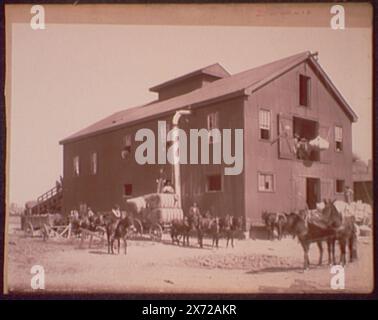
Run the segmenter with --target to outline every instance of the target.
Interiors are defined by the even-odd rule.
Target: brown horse
[[[262,214],[262,219],[264,222],[268,232],[268,237],[270,240],[274,240],[274,231],[277,230],[278,240],[281,240],[283,236],[284,227],[287,221],[286,220],[286,214],[284,213],[279,212],[279,213],[274,212],[270,212],[264,211]]]
[[[324,224],[320,224],[308,218],[303,209],[300,214],[292,213],[287,216],[287,220],[286,227],[289,233],[297,237],[304,251],[304,269],[308,269],[310,264],[308,252],[309,253],[310,244],[316,242],[318,246],[320,255],[318,264],[322,265],[323,249],[322,242],[327,240],[328,250],[328,254],[329,264],[335,264],[335,241],[339,240],[341,254],[340,259],[340,264],[345,265],[346,261],[345,257],[346,251],[346,244],[348,241],[351,250],[350,261],[354,259],[353,250],[355,236],[354,219],[350,218],[343,218],[331,201],[325,203],[325,207],[322,212]]]
[[[124,245],[124,254],[127,255],[127,235],[130,229],[134,228],[134,225],[132,217],[127,215],[127,214],[122,216],[121,219],[116,219],[110,214],[105,217],[106,223],[106,229],[108,245],[108,254],[114,254],[114,241],[117,240],[118,244],[118,255],[120,252],[120,239],[123,239]]]
[[[322,241],[327,240],[335,236],[334,230],[330,229],[324,229],[315,224],[309,222],[304,218],[302,214],[290,213],[287,217],[286,230],[291,234],[297,237],[303,249],[304,253],[304,269],[308,269],[310,264],[309,257],[309,251],[311,243],[316,242],[318,246],[319,250],[319,258],[318,265],[322,265],[323,252],[323,248]],[[328,250],[329,255],[329,259],[331,262],[331,252],[332,251]]]
[[[177,220],[172,221],[171,232],[170,231],[172,242],[173,244],[177,243],[179,246],[181,237],[182,237],[183,241],[183,246],[190,246],[189,240],[190,236],[190,233],[193,229],[194,225],[194,221],[192,217],[188,217],[186,216],[181,220],[175,219]]]
[[[209,236],[212,240],[212,247],[216,246],[218,248],[219,244],[219,240],[221,233],[221,221],[219,217],[214,217],[207,211],[204,216],[199,214],[193,217],[193,224],[194,228],[197,232],[197,237],[200,248],[203,248],[203,240],[204,236]]]
[[[238,218],[235,217],[230,215],[226,215],[226,217],[221,219],[220,223],[221,227],[221,233],[225,235],[226,241],[226,247],[228,247],[230,241],[231,243],[232,249],[234,246],[234,240],[236,233],[237,232],[241,229],[242,225],[242,217],[238,217]]]
[[[338,211],[334,204],[334,201],[324,200],[325,206],[322,212],[324,218],[328,223],[328,227],[335,231],[334,236],[328,239],[328,246],[329,254],[333,255],[330,260],[330,264],[336,264],[335,257],[335,246],[336,240],[338,240],[340,249],[340,264],[345,266],[346,262],[346,247],[348,244],[349,250],[349,258],[350,262],[357,258],[356,241],[356,236],[355,217],[353,216],[343,217]]]

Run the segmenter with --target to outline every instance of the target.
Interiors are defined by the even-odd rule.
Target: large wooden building
[[[134,136],[138,129],[149,128],[158,135],[158,120],[166,120],[169,124],[177,110],[191,110],[191,114],[184,116],[178,126],[186,131],[192,128],[244,129],[243,171],[237,175],[224,175],[225,164],[180,164],[182,205],[185,213],[195,200],[202,211],[210,210],[212,214],[224,215],[228,213],[244,217],[253,224],[260,224],[262,210],[277,211],[290,211],[308,206],[312,208],[320,199],[343,197],[344,187],[352,184],[352,123],[358,118],[318,63],[316,54],[305,52],[239,73],[231,75],[219,64],[212,65],[158,85],[149,90],[158,93],[158,99],[145,105],[118,112],[60,141],[64,149],[63,209],[66,213],[83,203],[96,210],[109,210],[115,203],[123,207],[127,198],[156,192],[156,181],[161,172],[174,183],[174,169],[172,164],[138,165],[133,154],[140,143],[135,141]],[[319,136],[329,142],[329,149],[322,151],[313,150],[306,158],[298,158],[294,145],[298,138],[310,140]]]

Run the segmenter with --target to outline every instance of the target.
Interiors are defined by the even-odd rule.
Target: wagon
[[[152,193],[153,194],[148,194],[138,197],[126,199],[126,203],[127,211],[133,215],[134,219],[134,226],[137,230],[137,234],[144,235],[148,234],[152,240],[159,241],[162,239],[163,233],[169,232],[170,229],[174,220],[179,220],[183,219],[183,210],[178,205],[178,199],[176,194]]]
[[[21,227],[27,236],[42,236],[44,240],[51,238],[70,238],[71,225],[63,223],[62,215],[58,214],[38,214],[36,215],[23,215],[21,219]]]

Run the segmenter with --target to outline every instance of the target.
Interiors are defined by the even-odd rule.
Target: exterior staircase
[[[63,187],[60,185],[52,188],[37,198],[37,202],[33,207],[29,208],[29,213],[35,215],[33,214],[55,213],[60,213],[62,209]]]

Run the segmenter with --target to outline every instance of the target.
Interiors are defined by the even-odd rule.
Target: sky
[[[58,142],[73,133],[113,112],[145,103],[156,98],[156,94],[147,90],[152,86],[210,64],[218,62],[232,74],[294,54],[308,50],[319,52],[319,62],[360,118],[353,126],[353,151],[365,160],[371,159],[372,137],[372,109],[371,28],[347,28],[343,30],[333,30],[329,28],[232,26],[209,26],[74,24],[48,24],[45,30],[33,31],[27,23],[13,23],[11,38],[11,96],[9,109],[10,125],[9,191],[10,201],[22,204],[26,201],[34,199],[55,185],[55,181],[62,173],[63,148]]]

